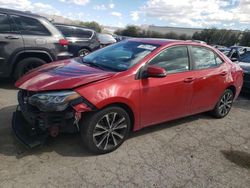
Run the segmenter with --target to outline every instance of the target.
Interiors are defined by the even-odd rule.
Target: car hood
[[[250,63],[240,62],[238,63],[241,68],[242,68],[244,72],[246,72],[250,73]]]
[[[116,73],[112,72],[109,72],[83,64],[82,65],[80,57],[79,58],[71,59],[52,63],[44,65],[32,71],[25,75],[16,82],[16,87],[26,90],[33,91],[42,91],[55,90],[70,89],[75,88],[79,86],[94,82],[111,77]]]

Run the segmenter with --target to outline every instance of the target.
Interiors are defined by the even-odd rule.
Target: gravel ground
[[[238,187],[250,187],[250,100],[246,97],[240,97],[236,102],[230,114],[226,118],[218,120],[212,118],[206,114],[202,114],[163,124],[148,128],[132,134],[130,138],[116,151],[110,154],[95,156],[86,151],[82,145],[80,135],[62,135],[55,139],[49,140],[45,146],[31,150],[27,150],[22,146],[12,137],[11,130],[11,117],[17,103],[16,98],[17,91],[12,86],[14,82],[5,80],[0,83],[0,187],[71,187],[173,187]]]

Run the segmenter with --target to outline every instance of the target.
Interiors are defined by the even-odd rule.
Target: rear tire
[[[220,98],[212,112],[212,115],[216,118],[223,118],[228,115],[228,114],[230,111],[232,107],[234,96],[233,91],[229,89],[226,89],[223,94]]]
[[[39,58],[35,58],[31,57],[30,58],[26,58],[17,63],[17,65],[15,69],[14,76],[15,79],[18,79],[25,74],[31,70],[36,68],[46,63],[47,62]]]
[[[94,153],[99,154],[103,154],[111,152],[117,149],[126,139],[128,135],[130,130],[131,124],[130,118],[127,112],[123,108],[112,106],[104,109],[87,115],[81,122],[81,136],[85,145],[88,149]]]
[[[91,52],[87,49],[81,49],[80,51],[79,49],[78,56],[83,57],[89,54]]]

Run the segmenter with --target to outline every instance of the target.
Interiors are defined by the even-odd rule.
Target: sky
[[[22,10],[27,10],[36,13],[45,13],[53,15],[60,15],[71,19],[85,21],[95,21],[103,25],[123,27],[127,25],[146,25],[169,26],[181,27],[204,28],[210,28],[214,27],[218,28],[235,29],[245,30],[246,29],[250,29],[250,0],[0,0],[0,7]]]

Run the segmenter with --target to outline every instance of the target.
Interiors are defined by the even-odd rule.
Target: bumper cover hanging
[[[15,110],[17,111],[13,113],[12,122],[12,129],[14,134],[18,141],[25,145],[28,148],[32,148],[43,145],[47,139],[49,135],[48,133],[41,134],[37,134],[35,133],[35,129],[33,129],[31,125],[27,122],[23,116],[21,111],[19,110]]]

